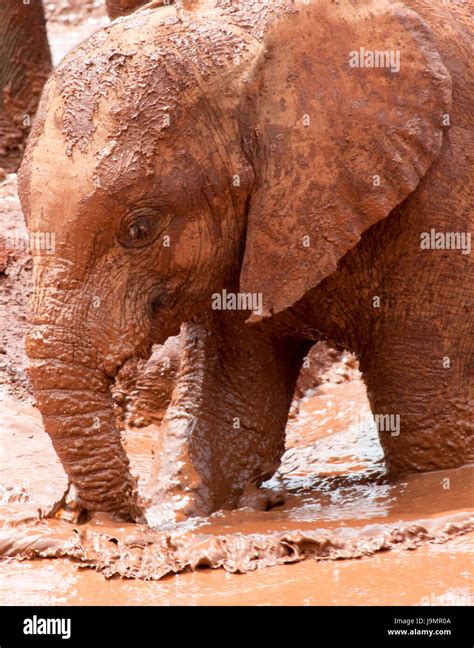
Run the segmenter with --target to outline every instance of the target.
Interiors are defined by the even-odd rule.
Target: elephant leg
[[[117,377],[114,390],[114,399],[118,405],[118,415],[123,423],[135,427],[143,427],[151,424],[160,425],[167,408],[170,402],[180,363],[181,345],[181,340],[179,336],[169,337],[165,344],[154,347],[152,354],[146,362],[135,359],[125,364]]]
[[[181,511],[183,515],[207,514],[220,508],[232,508],[248,504],[263,508],[265,504],[257,501],[257,489],[261,482],[271,477],[279,465],[284,449],[287,417],[302,360],[311,343],[299,340],[275,337],[257,326],[244,324],[249,313],[239,311],[211,311],[186,326],[180,372],[171,403],[161,426],[152,475],[152,501],[162,507],[170,506],[174,512]]]
[[[112,20],[120,16],[127,15],[131,13],[141,6],[146,4],[150,0],[106,0],[106,6],[109,17]],[[163,4],[165,4],[164,0],[163,0]]]
[[[416,193],[390,217],[385,225],[378,226],[367,249],[379,250],[379,257],[374,264],[386,269],[383,283],[372,291],[380,296],[380,309],[373,309],[371,333],[362,354],[361,365],[368,387],[368,395],[375,415],[391,414],[400,416],[400,434],[380,430],[389,419],[379,419],[380,439],[391,475],[399,475],[411,472],[452,468],[474,459],[472,414],[469,403],[473,380],[473,363],[474,339],[468,310],[474,296],[473,266],[466,245],[465,250],[447,245],[439,249],[425,249],[420,246],[422,232],[439,231],[444,242],[444,233],[453,233],[452,241],[459,241],[470,231],[470,200],[472,180],[465,164],[471,144],[465,131],[453,128],[450,132],[450,147],[443,158],[436,163]]]
[[[302,301],[295,311],[298,321],[312,322],[315,330],[332,343],[356,352],[367,387],[369,398],[390,473],[397,476],[412,472],[457,467],[474,457],[472,419],[469,407],[470,389],[473,382],[473,365],[474,339],[469,309],[474,297],[473,266],[469,252],[467,236],[472,227],[473,170],[464,162],[472,157],[472,138],[465,129],[451,127],[449,144],[415,192],[385,219],[366,232],[357,246],[344,257],[335,273],[317,287],[306,304]],[[465,248],[425,249],[421,246],[422,235],[432,232],[451,233],[452,240],[459,241],[464,237]]]
[[[42,0],[31,0],[28,4],[17,0],[3,0],[0,4],[0,166],[8,172],[16,172],[20,163],[26,139],[39,102],[42,89],[51,71],[51,59],[47,36]]]
[[[449,340],[441,336],[438,327],[450,327],[447,318],[441,323],[438,312],[435,320],[423,319],[413,321],[409,331],[405,329],[403,339],[393,328],[393,323],[381,329],[380,334],[383,339],[373,348],[371,361],[365,358],[361,364],[367,385],[369,398],[390,476],[397,477],[413,472],[446,469],[460,466],[474,458],[469,408],[468,352],[468,340],[454,330]],[[407,350],[405,336],[409,334],[409,350]]]

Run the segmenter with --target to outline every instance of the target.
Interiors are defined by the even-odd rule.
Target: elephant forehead
[[[137,122],[142,121],[146,111],[150,128],[159,133],[165,126],[165,114],[177,103],[177,92],[171,85],[164,83],[164,71],[157,66],[155,70],[155,83],[152,87],[147,83],[146,74],[135,58],[128,62],[126,54],[117,54],[108,60],[106,56],[95,55],[91,65],[79,58],[74,60],[65,68],[58,70],[56,78],[56,90],[61,100],[61,106],[56,115],[56,123],[63,135],[66,155],[72,155],[76,150],[87,154],[93,139],[97,140],[98,131],[107,127],[111,134],[119,138]],[[93,148],[98,149],[96,140]]]
[[[35,125],[35,131],[25,154],[19,174],[19,189],[23,208],[30,229],[46,229],[56,227],[59,219],[64,226],[69,219],[74,219],[81,199],[94,192],[94,170],[97,163],[93,156],[74,153],[66,154],[64,137],[57,117],[62,108],[62,100],[54,90],[55,80],[51,78],[47,90],[47,108],[40,106]],[[101,135],[96,133],[98,145]],[[101,144],[105,145],[104,138]]]
[[[154,174],[166,176],[167,172],[178,167],[197,165],[201,157],[204,143],[208,151],[212,140],[219,146],[216,125],[226,124],[227,129],[232,120],[219,117],[239,98],[230,89],[231,78],[241,74],[240,55],[247,47],[241,35],[229,32],[225,26],[208,25],[206,21],[183,23],[159,18],[160,12],[146,11],[119,21],[97,33],[71,53],[58,67],[49,83],[49,99],[44,101],[42,124],[37,129],[30,146],[35,152],[34,157],[40,160],[54,148],[54,159],[41,171],[38,167],[34,173],[49,176],[53,170],[59,184],[64,173],[78,174],[77,181],[72,177],[70,184],[72,190],[76,185],[81,195],[98,187],[113,189],[117,182],[132,185],[145,176]],[[225,158],[227,152],[221,151],[216,157]]]
[[[109,127],[110,133],[116,141],[126,139],[129,150],[132,144],[129,140],[134,134],[139,140],[138,151],[148,157],[153,151],[155,142],[166,135],[171,127],[178,125],[182,131],[202,110],[199,105],[206,101],[212,102],[212,82],[226,70],[237,74],[234,56],[238,57],[246,46],[241,35],[232,33],[223,26],[200,21],[187,23],[159,18],[160,12],[146,11],[123,19],[97,33],[68,56],[55,72],[56,92],[62,100],[62,109],[55,116],[63,134],[68,156],[76,150],[86,152],[97,131],[104,125]]]

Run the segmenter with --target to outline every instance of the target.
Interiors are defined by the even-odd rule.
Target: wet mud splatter
[[[470,554],[474,537],[472,533],[453,539],[444,545],[426,545],[414,551],[396,551],[382,552],[366,558],[333,562],[309,561],[259,570],[242,575],[229,574],[223,570],[204,569],[165,578],[157,582],[125,579],[105,579],[94,570],[78,570],[76,565],[65,560],[0,563],[0,599],[3,604],[60,605],[255,605],[420,605],[427,604],[450,605],[454,604],[468,605],[472,602]]]

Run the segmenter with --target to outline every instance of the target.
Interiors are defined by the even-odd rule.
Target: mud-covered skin
[[[248,313],[225,313],[216,311],[201,315],[185,326],[184,345],[178,382],[170,405],[163,420],[151,479],[155,492],[154,501],[167,505],[184,514],[209,513],[220,508],[233,508],[250,502],[259,509],[272,504],[267,493],[262,491],[260,498],[256,487],[275,473],[284,450],[286,422],[302,360],[311,346],[311,342],[271,335],[265,331],[250,327],[245,322]],[[215,434],[208,434],[213,430],[220,431]]]
[[[468,231],[468,162],[472,153],[472,135],[466,130],[471,92],[468,62],[467,9],[422,0],[403,3],[359,1],[297,3],[216,1],[141,10],[100,31],[65,59],[48,84],[20,178],[20,195],[30,229],[57,233],[56,255],[36,254],[32,328],[27,341],[31,377],[45,425],[83,504],[88,508],[137,512],[140,507],[114,420],[109,384],[128,359],[149,356],[152,343],[162,343],[186,321],[186,355],[159,442],[166,455],[157,455],[154,486],[156,499],[191,514],[239,504],[239,498],[271,474],[283,449],[284,426],[299,367],[312,342],[324,338],[359,353],[374,413],[401,415],[401,435],[381,434],[390,468],[399,473],[459,465],[471,456],[467,411],[468,359],[472,343],[468,335],[469,256],[458,251],[420,250],[420,234],[434,226],[440,231]],[[210,309],[212,294],[224,288],[263,294],[263,315]],[[360,47],[401,51],[401,72],[348,66],[349,51]],[[381,296],[380,309],[372,308],[374,296]],[[450,371],[443,368],[443,357],[451,357]],[[442,120],[449,113],[450,129]]]
[[[186,69],[181,53],[157,54],[161,22],[170,37],[178,38],[182,28],[172,7],[139,13],[100,32],[66,59],[50,81],[44,95],[30,149],[35,158],[41,140],[47,160],[22,167],[23,205],[31,230],[53,231],[57,234],[55,262],[40,254],[36,258],[36,290],[32,317],[33,329],[27,340],[31,380],[36,386],[37,402],[56,449],[86,508],[136,511],[136,493],[114,419],[109,383],[123,364],[132,357],[147,357],[153,342],[160,343],[179,331],[179,324],[208,306],[211,295],[238,264],[244,221],[246,170],[235,125],[230,124],[208,159],[199,159],[215,123],[195,122],[191,112],[177,105],[180,96],[204,110],[208,107],[195,83],[195,71]],[[127,219],[127,207],[156,205],[164,228],[150,260],[148,248],[129,251],[116,244],[118,220]],[[109,123],[99,121],[104,135],[101,159],[90,158],[90,168],[83,167],[91,136],[99,136],[91,121],[98,102],[119,83],[127,88],[130,104],[121,106],[120,96],[115,98]],[[48,177],[48,192],[41,181],[36,190],[27,178],[34,166]],[[94,235],[86,243],[66,233],[70,226],[75,231],[79,224]],[[242,171],[241,186],[235,191],[231,184],[232,166],[229,156],[233,142],[233,167]],[[112,217],[101,225],[99,240],[93,233],[98,216],[104,209]],[[91,267],[93,255],[109,238],[113,246]],[[75,206],[65,214],[62,206],[73,189]],[[111,36],[122,55],[113,55],[104,37]],[[165,137],[182,142],[177,151],[165,146]],[[36,139],[50,125],[58,137]],[[54,156],[64,157],[66,144],[66,165],[57,170]],[[48,196],[50,203],[40,215],[36,208]],[[164,117],[171,110],[176,111],[169,127]],[[223,243],[216,252],[211,243],[217,236]],[[209,53],[206,65],[221,67]],[[124,120],[131,139],[121,137]],[[85,322],[76,333],[70,321]],[[135,80],[145,73],[149,80],[138,85]],[[171,246],[162,245],[163,235],[170,236]],[[174,171],[177,163],[185,172],[178,177]],[[63,217],[59,232],[57,219],[60,211]],[[56,107],[63,116],[58,124]],[[236,101],[231,92],[227,103]],[[153,157],[158,145],[161,156]],[[130,141],[136,153],[130,156]],[[185,184],[185,195],[178,191]],[[128,29],[134,21],[136,30]],[[221,115],[228,111],[224,104]]]
[[[435,162],[415,194],[386,219],[369,230],[356,248],[343,259],[337,272],[321,284],[313,293],[314,305],[323,301],[328,306],[324,311],[311,309],[313,321],[332,337],[357,351],[373,413],[400,415],[400,437],[383,431],[379,435],[390,473],[397,476],[420,470],[436,470],[474,460],[472,407],[473,353],[472,305],[474,276],[472,258],[459,252],[439,250],[420,258],[419,233],[432,230],[469,232],[472,228],[473,169],[472,164],[473,134],[461,126],[451,126],[443,157]],[[381,309],[371,309],[374,296],[381,297]],[[344,313],[342,326],[335,326],[339,313]],[[448,193],[444,184],[447,180],[450,188]]]
[[[117,376],[113,390],[114,401],[117,406],[118,419],[121,425],[136,428],[146,427],[152,424],[160,426],[172,397],[172,393],[178,377],[184,341],[184,335],[169,337],[165,344],[155,346],[149,360],[132,359],[123,366]],[[300,371],[293,398],[291,409],[291,416],[297,416],[301,400],[310,390],[314,390],[323,382],[329,380],[340,382],[351,380],[357,372],[358,363],[354,358],[330,348],[322,342],[311,348]]]
[[[42,89],[51,71],[51,58],[47,38],[43,6],[41,0],[32,0],[27,4],[17,0],[2,0],[0,7],[0,166],[8,172],[14,172],[18,169],[31,123],[36,112]]]

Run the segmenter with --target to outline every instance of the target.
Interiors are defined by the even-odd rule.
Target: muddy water
[[[286,492],[285,504],[266,512],[250,510],[228,511],[180,524],[163,523],[164,516],[158,505],[148,510],[150,529],[117,523],[104,515],[82,525],[66,521],[55,514],[67,488],[67,479],[44,432],[38,412],[19,397],[23,390],[23,356],[20,349],[24,325],[24,301],[29,288],[29,269],[19,253],[10,268],[1,321],[18,310],[18,317],[2,330],[2,343],[9,355],[5,357],[13,375],[7,397],[5,377],[0,380],[0,546],[4,559],[0,564],[0,604],[223,605],[472,604],[472,551],[474,536],[472,529],[474,471],[473,467],[415,476],[392,484],[386,480],[382,452],[370,417],[365,392],[360,380],[326,383],[305,398],[288,426],[287,449],[279,472],[266,487]],[[73,20],[70,27],[51,20],[48,29],[55,65],[75,45],[108,21],[104,14],[96,13],[84,20]],[[152,426],[127,433],[125,443],[141,488],[144,492],[158,430]],[[0,191],[2,234],[23,227],[16,198],[6,184]]]
[[[150,582],[139,580],[107,580],[94,571],[80,570],[72,563],[57,560],[20,563],[0,564],[0,601],[4,604],[57,605],[61,604],[82,605],[375,605],[472,604],[472,545],[474,533],[453,539],[448,545],[429,545],[412,552],[407,551],[379,553],[371,557],[353,561],[323,562],[309,561],[259,570],[242,575],[230,574],[222,570],[205,570],[168,577],[158,582]]]
[[[67,487],[67,478],[55,454],[50,440],[44,432],[39,414],[31,405],[18,403],[13,397],[0,393],[0,423],[1,427],[0,446],[0,528],[16,525],[21,522],[36,520],[52,512],[56,503],[60,502]]]
[[[283,604],[306,605],[337,604],[471,604],[472,584],[473,497],[474,471],[472,467],[414,476],[392,484],[386,481],[382,454],[374,428],[369,424],[368,407],[362,382],[356,380],[340,384],[325,383],[301,402],[299,414],[289,423],[287,449],[280,471],[266,486],[286,492],[286,503],[267,512],[251,510],[227,511],[179,524],[160,525],[160,511],[152,508],[148,513],[149,528],[115,522],[102,514],[82,526],[59,519],[41,520],[42,512],[54,510],[66,487],[66,481],[35,409],[2,396],[0,481],[2,489],[0,544],[7,559],[0,563],[0,603],[89,604]],[[157,430],[151,427],[127,433],[126,443],[134,471],[140,474],[140,487],[144,490]],[[22,555],[37,559],[17,561]],[[108,580],[104,576],[124,576]]]

